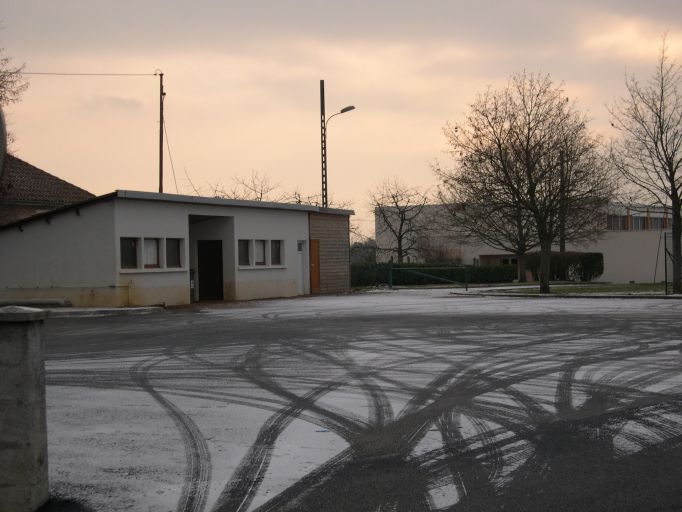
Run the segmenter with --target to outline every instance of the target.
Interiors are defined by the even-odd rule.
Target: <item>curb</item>
[[[468,297],[466,296],[481,297],[512,298],[541,299],[569,299],[573,298],[588,299],[653,299],[676,300],[682,300],[682,295],[653,295],[647,294],[637,295],[633,294],[609,295],[587,294],[554,294],[542,295],[538,294],[500,293],[469,293],[451,292],[450,295],[460,297]]]
[[[152,307],[118,308],[46,308],[49,313],[49,318],[76,318],[99,317],[110,317],[125,316],[144,315],[164,311],[163,307],[156,306]]]

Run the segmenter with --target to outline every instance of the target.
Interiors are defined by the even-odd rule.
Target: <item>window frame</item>
[[[252,258],[253,252],[252,243],[253,241],[249,239],[238,239],[237,250],[237,262],[239,267],[248,267],[252,266]],[[242,246],[246,246],[246,263],[242,262],[241,256],[242,256],[241,250]]]
[[[176,269],[184,267],[183,262],[183,238],[175,238],[169,237],[164,239],[164,253],[165,259],[163,268]],[[177,241],[177,265],[173,265],[169,264],[169,241],[172,241],[173,245]]]
[[[184,237],[166,237],[120,236],[119,239],[118,271],[124,274],[128,273],[183,272],[187,271],[186,266],[187,262],[185,254],[186,240]],[[167,240],[178,241],[178,256],[179,266],[168,266],[167,250]],[[134,267],[124,262],[123,247],[124,243],[130,240],[134,241],[136,264]],[[147,262],[146,243],[156,241],[156,264]]]
[[[143,256],[144,268],[147,269],[161,268],[160,247],[161,243],[159,238],[143,238]],[[148,247],[147,242],[153,242],[154,244],[156,255],[156,263],[148,263],[148,254],[147,249]]]
[[[238,238],[236,246],[236,265],[238,269],[243,270],[274,269],[286,269],[286,250],[285,252],[286,241],[282,239],[250,238]],[[249,260],[247,265],[244,260],[239,257],[243,256],[242,249],[244,246],[248,246]],[[273,259],[272,249],[279,244],[279,262],[273,263],[277,259]],[[263,249],[263,256],[261,260],[257,260],[259,244]]]
[[[254,251],[253,252],[253,265],[257,267],[264,267],[268,266],[268,251],[269,241],[264,239],[254,239],[253,242]],[[262,247],[262,260],[259,259],[259,247]]]
[[[136,237],[120,237],[119,244],[120,269],[125,270],[131,270],[138,269],[140,260],[139,256],[140,244],[140,239]],[[133,245],[132,249],[134,254],[134,266],[124,264],[124,256],[123,247],[124,241],[132,241]]]
[[[285,262],[284,253],[284,240],[279,239],[277,240],[270,240],[270,249],[269,253],[270,257],[270,266],[277,267],[284,266]],[[276,244],[278,246],[277,257],[277,261],[275,264],[273,256],[275,255],[274,248]]]

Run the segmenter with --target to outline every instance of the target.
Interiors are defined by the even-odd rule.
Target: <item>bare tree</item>
[[[562,88],[554,84],[548,75],[534,75],[523,72],[512,76],[506,87],[499,90],[489,89],[478,97],[462,123],[446,126],[445,133],[457,167],[452,173],[443,176],[455,185],[456,200],[465,202],[471,214],[465,216],[479,239],[506,246],[518,254],[536,244],[540,245],[540,292],[549,293],[551,246],[561,237],[565,240],[580,241],[596,237],[603,229],[604,209],[613,194],[613,182],[610,170],[599,156],[599,141],[587,131],[585,116],[565,96]]]
[[[422,217],[428,198],[428,194],[420,189],[409,187],[396,180],[387,180],[370,193],[370,206],[375,214],[375,223],[377,250],[396,258],[397,262],[401,263],[408,255],[416,255],[420,237],[426,231],[427,227]]]
[[[267,174],[262,175],[257,171],[253,170],[248,177],[233,176],[232,181],[232,185],[227,189],[219,183],[211,186],[211,194],[215,197],[244,200],[259,201],[270,201],[275,202],[282,201],[284,194],[281,192],[276,192],[280,187],[278,183],[273,183]]]
[[[625,178],[643,192],[645,197],[672,210],[673,293],[682,293],[682,219],[681,215],[682,201],[682,67],[668,57],[666,44],[664,36],[655,72],[646,83],[641,83],[633,76],[625,76],[627,95],[619,100],[609,109],[612,117],[612,124],[622,136],[613,143],[611,157],[615,166]]]
[[[207,185],[207,189],[199,189],[193,188],[197,195],[204,194],[218,198],[254,201],[263,201],[317,206],[321,206],[321,194],[305,194],[298,188],[291,191],[283,190],[281,184],[273,182],[269,175],[260,173],[254,170],[248,177],[233,176],[231,185],[227,188],[219,182]],[[331,197],[328,202],[331,208],[350,208],[352,204],[348,201],[338,201]]]
[[[20,100],[21,96],[29,86],[28,82],[24,81],[22,73],[25,65],[15,66],[11,65],[11,58],[4,54],[4,48],[0,48],[0,108],[16,102]],[[3,152],[14,142],[15,138],[13,132],[9,131],[5,125],[4,139],[0,143],[4,149]]]
[[[4,54],[4,48],[0,48],[0,106],[5,106],[16,102],[20,100],[21,96],[29,86],[28,82],[24,81],[22,73],[24,69],[24,65],[16,66],[12,65],[11,58]]]
[[[512,253],[517,257],[518,279],[522,282],[526,281],[525,255],[539,244],[533,220],[529,213],[523,210],[516,201],[510,198],[504,199],[499,196],[492,201],[480,201],[477,179],[471,180],[471,174],[464,172],[454,172],[435,165],[434,172],[441,182],[438,192],[439,200],[444,206],[448,223],[453,237],[465,243],[481,243],[500,250]],[[446,135],[450,140],[452,127],[446,127]]]

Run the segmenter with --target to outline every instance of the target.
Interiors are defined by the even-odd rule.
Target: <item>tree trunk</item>
[[[551,254],[552,240],[542,239],[540,245],[540,265],[539,269],[540,289],[540,294],[546,294],[550,293],[550,276],[551,268],[550,264],[551,260]]]
[[[520,282],[527,282],[525,257],[525,253],[516,253],[517,258],[518,280]]]
[[[682,293],[682,221],[681,214],[682,206],[679,199],[672,202],[672,258],[673,262],[672,289],[674,294],[678,294]]]
[[[403,257],[402,240],[398,238],[397,245],[397,263],[402,263],[403,261]]]

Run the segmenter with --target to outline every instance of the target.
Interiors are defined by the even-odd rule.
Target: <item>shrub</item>
[[[448,284],[448,282],[465,283],[489,283],[510,282],[517,278],[517,270],[515,265],[504,265],[487,267],[475,266],[456,266],[446,264],[422,263],[392,264],[392,281],[394,285],[417,285]],[[351,265],[351,283],[352,287],[365,286],[388,285],[391,263],[358,263]]]
[[[550,280],[557,280],[563,275],[572,280],[589,281],[598,277],[602,274],[604,269],[602,253],[591,253],[569,252],[564,253],[552,252],[550,264]],[[535,280],[538,280],[540,261],[540,252],[534,252],[526,255],[526,268],[531,271]]]

